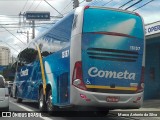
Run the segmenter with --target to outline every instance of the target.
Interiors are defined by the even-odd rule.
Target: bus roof
[[[85,9],[89,8],[102,9],[111,10],[121,12],[123,12],[136,15],[139,16],[140,16],[138,13],[126,10],[115,8],[106,7],[100,6],[85,6],[84,9],[87,8]]]

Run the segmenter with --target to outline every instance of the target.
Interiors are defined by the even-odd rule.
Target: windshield
[[[142,21],[140,17],[136,15],[124,12],[117,11],[104,9],[88,8],[90,9],[85,9],[84,14],[83,32],[83,33],[94,32],[103,32],[103,33],[107,32],[111,34],[111,35],[116,33],[117,34],[127,35],[142,39],[144,39],[143,25]]]

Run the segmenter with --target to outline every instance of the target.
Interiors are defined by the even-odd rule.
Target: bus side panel
[[[44,63],[46,78],[46,84],[50,84],[52,88],[52,94],[53,98],[52,99],[52,103],[55,105],[68,104],[69,100],[68,93],[69,95],[70,87],[69,82],[70,76],[69,78],[70,70],[70,65],[69,61],[70,59],[69,50],[70,48],[68,47],[66,48],[61,50],[44,58]]]
[[[78,96],[76,92],[75,93],[75,88],[72,84],[72,78],[73,74],[74,66],[77,61],[81,61],[81,34],[78,34],[72,37],[72,39],[73,39],[71,43],[71,47],[70,54],[71,58],[70,59],[70,72],[71,70],[70,75],[70,82],[71,86],[70,97],[70,103],[72,104],[76,102],[76,101],[80,101],[78,99],[80,98],[75,96]],[[80,94],[79,95],[80,97]]]
[[[30,78],[32,72],[33,66],[33,64],[29,64],[29,65],[18,68],[17,79],[17,84],[16,82],[17,90],[17,96],[21,98],[30,99],[31,99],[30,92],[31,92],[30,81],[31,83]]]
[[[39,88],[39,87],[42,82],[41,71],[40,66],[40,62],[39,61],[35,61],[33,65],[33,68],[30,80],[30,85],[29,85],[31,88],[30,94],[30,98],[33,100],[38,100]]]
[[[77,20],[76,26],[72,31],[71,43],[70,56],[70,86],[71,84],[70,93],[70,103],[73,104],[78,100],[76,99],[80,99],[77,97],[76,98],[77,94],[75,91],[75,87],[72,84],[72,78],[73,74],[74,66],[77,61],[81,61],[82,60],[81,55],[81,41],[82,31],[83,15],[84,11],[84,7],[78,7],[77,9],[76,7],[75,14],[76,15],[78,15]]]

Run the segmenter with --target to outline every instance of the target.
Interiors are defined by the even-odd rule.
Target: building
[[[16,57],[12,56],[10,58],[10,62],[9,62],[11,65],[15,63],[16,61]]]
[[[159,98],[160,100],[160,21],[158,21],[153,23],[145,25],[146,37],[146,53],[145,70],[145,86],[144,95],[144,99],[152,99]]]
[[[10,49],[9,48],[4,46],[0,46],[0,65],[5,66],[9,65],[10,61]]]

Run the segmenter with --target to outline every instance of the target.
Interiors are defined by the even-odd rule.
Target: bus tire
[[[39,110],[44,112],[46,110],[46,106],[45,97],[43,94],[43,89],[40,89],[39,94],[38,102],[39,108]]]
[[[54,112],[57,111],[58,107],[57,109],[52,103],[52,93],[51,88],[47,93],[46,104],[48,113],[52,115],[53,115]]]
[[[17,103],[21,103],[23,99],[22,98],[18,98],[18,90],[16,90],[16,95]]]
[[[17,98],[17,103],[22,103],[22,99],[21,98]]]

